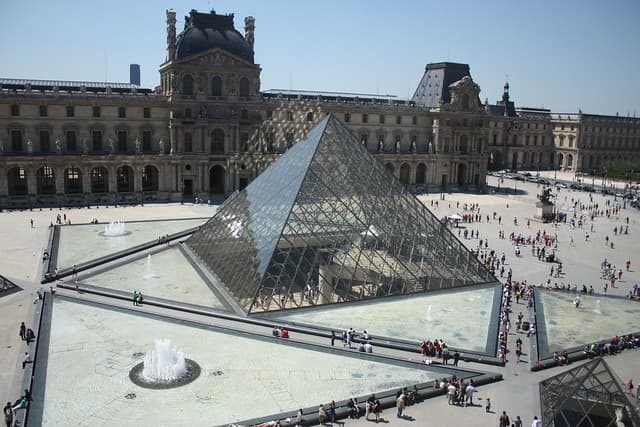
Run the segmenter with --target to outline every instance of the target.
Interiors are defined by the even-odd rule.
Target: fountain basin
[[[201,370],[200,366],[193,360],[186,358],[185,360],[185,371],[182,377],[172,380],[151,380],[145,377],[143,373],[144,369],[144,362],[139,363],[132,368],[129,373],[129,379],[138,386],[143,388],[161,390],[172,389],[186,385],[194,381],[200,376]]]

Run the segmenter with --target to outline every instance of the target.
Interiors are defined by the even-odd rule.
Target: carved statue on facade
[[[412,139],[411,147],[411,151],[412,153],[416,153],[417,151],[416,142],[415,138],[413,141]]]
[[[141,142],[138,136],[135,141],[135,150],[136,154],[142,153],[141,152]]]
[[[33,152],[33,143],[31,139],[29,139],[26,141],[27,147],[27,152],[28,154],[32,154]]]
[[[56,139],[55,144],[55,149],[57,154],[61,154],[62,152],[62,144],[60,139]]]
[[[400,140],[397,140],[395,146],[395,151],[396,153],[400,153],[401,151],[401,147]]]
[[[244,19],[245,25],[245,39],[253,51],[254,49],[254,39],[255,23],[255,19],[253,16],[249,16]]]
[[[85,154],[85,155],[89,153],[88,143],[87,138],[83,138],[82,146],[83,150],[83,154]]]
[[[164,154],[165,152],[165,143],[163,139],[161,138],[159,142],[159,150],[160,154]]]
[[[433,152],[433,146],[432,141],[429,141],[428,146],[428,151],[431,155]]]
[[[114,152],[115,154],[115,143],[113,139],[114,138],[109,138],[109,152],[113,154]]]
[[[379,140],[378,147],[378,152],[383,152],[383,141],[381,140]]]

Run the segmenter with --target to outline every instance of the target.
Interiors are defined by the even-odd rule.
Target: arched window
[[[55,194],[55,174],[52,168],[48,166],[44,166],[37,171],[36,175],[37,193],[40,194]]]
[[[20,167],[16,167],[8,170],[8,191],[9,195],[27,195],[28,193],[27,181],[26,172],[24,168]]]
[[[216,76],[212,78],[211,91],[211,95],[214,96],[222,96],[222,79],[218,76]]]
[[[224,193],[225,189],[225,171],[224,167],[219,165],[215,165],[210,169],[209,176],[209,192],[213,194],[220,194]]]
[[[306,116],[306,121],[308,122],[312,122],[313,120],[313,112],[308,112]]]
[[[240,79],[239,86],[239,96],[244,98],[249,97],[249,80],[244,77]]]
[[[393,164],[389,163],[386,163],[385,165],[385,169],[390,173],[393,175],[395,171]]]
[[[193,95],[193,79],[191,75],[186,75],[183,77],[182,84],[182,94],[185,95]]]
[[[108,176],[107,169],[103,167],[97,167],[91,170],[91,193],[108,193]]]
[[[409,184],[410,178],[410,167],[407,163],[403,163],[400,168],[400,181],[405,184]]]
[[[567,162],[566,166],[568,167],[572,167],[573,165],[573,155],[569,154],[567,156]]]
[[[133,172],[131,167],[127,166],[122,166],[117,169],[117,192],[133,192]]]
[[[223,129],[217,128],[212,132],[211,137],[211,153],[218,154],[223,154],[225,151],[224,143],[224,139],[225,135]]]
[[[66,168],[64,175],[64,186],[65,194],[82,193],[81,170],[76,167]]]
[[[425,184],[426,182],[426,167],[424,163],[419,163],[416,169],[416,184]]]

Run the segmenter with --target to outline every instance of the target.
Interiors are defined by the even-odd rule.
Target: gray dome
[[[218,15],[213,11],[209,14],[196,12],[192,10],[190,16],[185,17],[185,28],[179,36],[177,40],[176,47],[175,59],[180,60],[199,53],[215,48],[219,48],[239,57],[248,62],[254,64],[254,53],[249,44],[242,35],[234,28],[233,15]]]

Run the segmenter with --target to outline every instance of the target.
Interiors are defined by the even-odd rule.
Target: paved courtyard
[[[553,282],[592,286],[596,293],[602,292],[604,283],[600,278],[600,264],[604,258],[624,270],[625,261],[631,260],[631,271],[625,271],[617,287],[608,289],[609,294],[624,296],[640,278],[640,259],[636,237],[640,220],[640,211],[629,207],[614,215],[596,218],[591,232],[591,220],[582,228],[571,228],[568,223],[555,227],[534,221],[536,194],[542,190],[535,184],[504,180],[500,193],[489,195],[461,194],[446,194],[442,201],[439,194],[420,196],[422,200],[438,218],[454,214],[465,215],[464,204],[479,203],[482,221],[461,225],[461,240],[474,251],[481,240],[489,242],[489,247],[499,254],[505,252],[507,268],[512,268],[514,280],[543,284],[549,279],[550,264],[533,257],[528,247],[523,247],[521,258],[514,255],[515,246],[507,239],[498,239],[498,232],[533,235],[540,229],[558,236],[557,254],[563,263],[565,274],[558,278],[550,278]],[[0,230],[4,243],[0,251],[0,273],[21,286],[23,291],[0,298],[0,344],[4,350],[0,353],[0,399],[13,401],[19,396],[22,379],[21,359],[25,346],[18,336],[19,321],[31,322],[35,308],[36,290],[45,288],[39,284],[42,266],[41,258],[49,233],[48,225],[58,213],[67,215],[73,224],[87,223],[94,217],[100,221],[184,218],[195,218],[212,215],[216,208],[207,205],[172,204],[119,208],[49,210],[0,213]],[[411,418],[415,425],[462,425],[495,426],[499,415],[505,409],[513,419],[518,414],[528,426],[534,415],[540,416],[538,382],[567,368],[556,368],[535,372],[529,370],[530,354],[525,354],[522,359],[528,363],[515,363],[515,357],[508,355],[506,368],[477,364],[469,364],[473,369],[503,374],[504,381],[480,387],[477,395],[479,406],[464,408],[449,405],[443,396],[407,408],[407,418],[397,419],[393,410],[385,410],[382,415],[388,426],[411,424]],[[637,350],[627,350],[616,356],[607,357],[607,361],[623,381],[633,377],[634,383],[640,382],[640,365]],[[558,192],[557,207],[562,212],[572,215],[573,202],[589,204],[590,194],[564,189]],[[614,205],[613,196],[593,195],[593,202],[604,208],[607,200]],[[479,238],[463,239],[464,228],[479,232]],[[628,218],[629,234],[615,235],[612,229],[627,225]],[[416,353],[400,354],[396,352],[392,356],[417,359],[420,355]],[[491,398],[493,413],[486,413],[483,406],[487,398]],[[365,419],[345,421],[349,425],[370,425]],[[488,184],[497,188],[497,178],[488,177]],[[513,310],[529,313],[524,305],[516,305]],[[605,235],[614,243],[615,250],[605,243]],[[492,218],[494,212],[502,218],[501,224]],[[566,318],[572,318],[571,305],[567,309]],[[526,338],[522,335],[525,341],[524,352],[529,353]],[[585,231],[590,233],[590,240],[585,242]],[[616,333],[634,332],[623,329]],[[30,219],[34,219],[34,229],[30,225]],[[559,174],[558,178],[572,178]],[[513,337],[508,345],[513,346]]]

